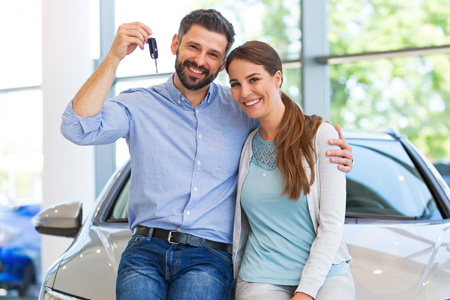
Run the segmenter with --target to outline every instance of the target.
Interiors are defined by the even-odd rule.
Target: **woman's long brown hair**
[[[308,116],[304,114],[299,106],[288,96],[281,91],[281,98],[285,106],[285,112],[282,119],[275,137],[276,149],[277,153],[276,162],[279,169],[283,176],[283,189],[282,196],[288,193],[290,199],[294,200],[298,200],[301,194],[302,190],[305,195],[310,193],[310,187],[314,182],[315,175],[314,168],[315,158],[316,154],[314,146],[314,138],[318,128],[323,120],[318,115]],[[233,50],[229,55],[226,62],[226,68],[227,72],[232,61],[236,59],[245,60],[258,65],[262,65],[267,72],[273,77],[277,71],[282,72],[282,65],[280,57],[272,47],[265,43],[257,41],[249,41]],[[309,182],[308,179],[302,157],[304,158],[311,171],[311,176]]]

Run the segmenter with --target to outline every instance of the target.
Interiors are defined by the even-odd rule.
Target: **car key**
[[[151,37],[151,38],[148,39],[149,48],[150,52],[151,58],[154,59],[155,63],[156,73],[158,73],[158,68],[157,64],[158,52],[157,46],[156,39]]]

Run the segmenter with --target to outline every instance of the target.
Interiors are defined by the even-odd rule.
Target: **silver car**
[[[351,264],[356,290],[356,299],[366,300],[379,299],[387,300],[412,299],[450,299],[450,189],[430,162],[408,141],[395,132],[370,134],[346,132],[345,136],[353,149],[355,164],[352,171],[347,176],[347,209],[344,239],[353,258]],[[84,299],[107,300],[115,299],[115,281],[120,258],[131,236],[127,220],[127,208],[130,179],[130,165],[126,164],[112,176],[83,225],[82,221],[82,208],[80,203],[61,204],[47,209],[39,214],[36,221],[36,228],[41,233],[75,238],[73,244],[49,269],[43,281],[39,299],[51,300],[62,299]]]

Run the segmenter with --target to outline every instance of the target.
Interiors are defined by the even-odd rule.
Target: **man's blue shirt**
[[[131,229],[140,225],[184,232],[219,242],[231,243],[235,200],[238,164],[241,150],[248,133],[257,126],[257,120],[251,119],[242,111],[232,98],[228,88],[212,83],[206,96],[202,103],[194,109],[189,102],[173,85],[173,75],[166,83],[147,88],[130,89],[106,102],[101,112],[89,118],[83,118],[75,115],[71,101],[63,114],[61,129],[64,136],[72,142],[82,145],[94,145],[112,143],[123,136],[126,140],[130,151],[131,169],[131,181],[128,216]]]

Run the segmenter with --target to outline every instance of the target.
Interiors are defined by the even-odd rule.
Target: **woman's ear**
[[[276,87],[279,88],[280,88],[283,82],[282,74],[280,70],[278,70],[275,74],[274,76],[275,80]]]
[[[171,51],[173,55],[176,55],[179,45],[179,41],[178,34],[174,34],[171,45]]]

